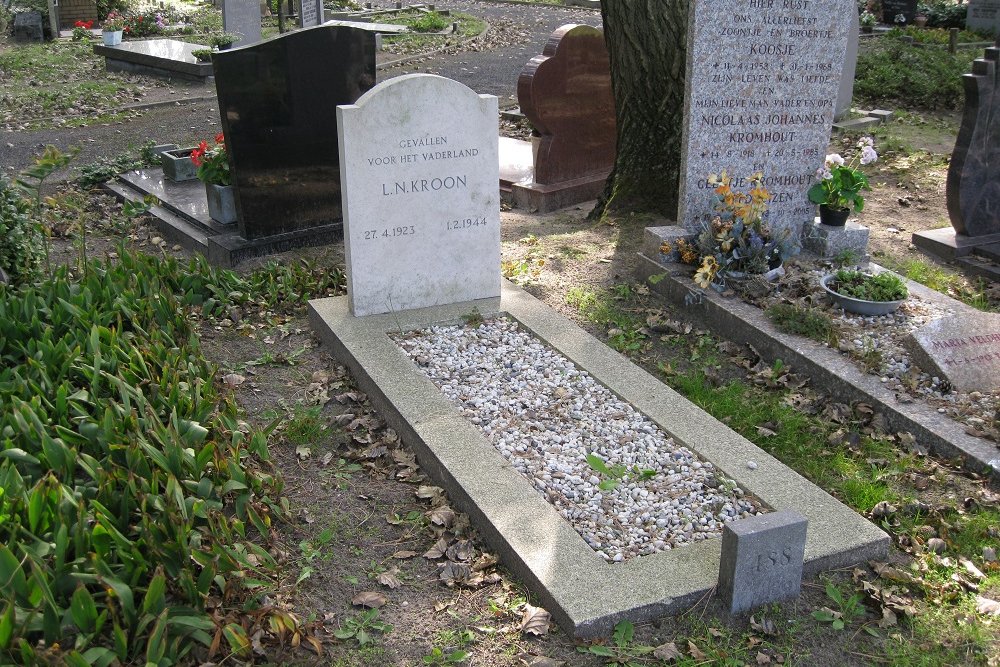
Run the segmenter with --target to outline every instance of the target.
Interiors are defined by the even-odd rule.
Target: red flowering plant
[[[231,176],[227,152],[223,133],[218,133],[215,138],[215,145],[210,147],[205,139],[192,151],[190,158],[197,168],[197,177],[207,184],[211,184],[227,186],[231,184]]]
[[[93,20],[83,21],[78,20],[74,24],[72,32],[72,41],[80,41],[89,40],[92,34],[91,31],[94,21]]]

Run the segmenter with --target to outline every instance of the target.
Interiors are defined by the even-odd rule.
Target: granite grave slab
[[[337,109],[348,290],[353,315],[360,316],[498,296],[500,292],[500,246],[498,124],[496,96],[478,94],[459,82],[429,74],[409,74],[381,83],[352,104]]]
[[[609,58],[602,30],[590,26],[570,24],[560,27],[551,34],[541,54],[531,59],[520,72],[517,89],[520,109],[540,136],[533,137],[533,182],[511,185],[512,198],[518,206],[530,210],[546,212],[598,197],[603,189],[616,157],[616,126],[615,103],[611,85]]]
[[[21,11],[14,15],[13,36],[16,42],[44,42],[44,34],[42,17],[39,11],[31,10],[33,11]]]
[[[772,602],[777,602],[797,597],[800,593],[808,520],[797,512],[785,510],[748,518],[726,524],[723,530],[721,559],[719,577],[719,590],[731,613],[738,614]]]
[[[917,14],[917,0],[881,0],[882,12],[882,22],[887,24],[894,25],[901,23],[912,24]],[[904,22],[896,21],[899,16],[903,16]]]
[[[216,53],[213,57],[220,113],[234,178],[241,237],[250,241],[292,232],[334,225],[338,227],[342,219],[336,110],[338,104],[351,104],[375,84],[375,59],[374,34],[365,30],[325,25],[290,33],[253,45]]]
[[[965,27],[969,30],[1000,36],[1000,0],[969,0]]]
[[[690,13],[681,189],[678,223],[697,230],[709,218],[712,189],[707,181],[709,175],[725,169],[734,177],[734,188],[745,187],[741,180],[761,170],[772,196],[768,221],[778,234],[786,229],[795,239],[816,214],[806,195],[827,150],[852,22],[848,17],[857,11],[854,1],[808,2],[768,0],[753,3],[732,0],[716,1],[693,0]]]
[[[199,62],[193,55],[194,50],[210,48],[203,45],[171,39],[154,39],[123,42],[113,47],[97,43],[93,47],[93,53],[104,57],[107,71],[120,71],[135,72],[159,76],[184,78],[202,81],[213,75],[212,63]]]
[[[299,24],[301,28],[305,28],[317,26],[323,24],[325,20],[324,15],[324,8],[322,0],[301,0],[301,10],[299,13]]]
[[[906,342],[915,362],[926,372],[945,378],[958,390],[989,392],[1000,388],[1000,314],[975,311],[965,313],[960,317],[944,317],[928,324],[912,333]]]
[[[504,313],[652,420],[670,436],[716,466],[719,471],[775,511],[794,510],[810,521],[805,543],[803,572],[808,576],[885,555],[890,539],[879,529],[641,369],[520,288],[503,281],[501,297],[363,317],[352,317],[347,297],[310,301],[310,323],[315,332],[350,372],[400,438],[413,448],[424,471],[437,483],[447,488],[455,505],[469,514],[474,526],[509,569],[527,585],[567,633],[585,637],[606,634],[622,619],[638,622],[685,610],[709,594],[718,583],[722,539],[708,539],[664,552],[608,563],[509,463],[480,430],[466,419],[389,335],[437,324],[455,324],[476,308],[481,314]]]
[[[239,39],[233,44],[237,46],[244,46],[261,41],[262,35],[260,0],[223,0],[222,4],[223,22],[223,30],[228,33],[238,35]]]

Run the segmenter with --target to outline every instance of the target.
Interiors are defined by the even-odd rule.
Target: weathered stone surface
[[[412,74],[385,81],[358,99],[356,104],[338,107],[337,116],[340,135],[341,185],[343,200],[347,277],[351,311],[356,317],[500,296],[500,249],[498,123],[496,96],[480,95],[458,82],[431,74]]]
[[[896,18],[901,14],[905,19],[904,24],[912,24],[917,14],[917,0],[881,0],[882,10],[882,22],[892,25],[897,24]]]
[[[843,227],[834,227],[820,223],[817,219],[813,224],[805,229],[803,235],[803,248],[821,257],[831,258],[845,252],[854,252],[859,259],[866,256],[870,230],[855,220],[848,220]]]
[[[731,613],[740,613],[768,603],[797,597],[800,592],[806,541],[807,519],[796,512],[785,510],[728,523],[724,528],[719,577],[719,590],[723,600],[728,604]]]
[[[301,0],[301,10],[299,13],[299,25],[303,28],[311,27],[321,25],[324,21],[324,9],[322,0]]]
[[[220,112],[236,184],[241,236],[249,240],[340,222],[341,214],[338,140],[335,120],[337,105],[352,103],[375,83],[374,35],[369,31],[343,27],[321,26],[307,30],[297,31],[247,47],[218,52],[213,57]]]
[[[1000,35],[1000,0],[969,0],[966,24],[967,29],[996,35]]]
[[[225,32],[234,34],[240,37],[234,44],[244,46],[261,41],[261,14],[259,0],[223,0],[222,8],[223,14],[223,28]]]
[[[1000,233],[1000,124],[996,121],[1000,113],[1000,48],[987,48],[985,58],[974,60],[972,73],[963,76],[966,100],[965,111],[949,167],[946,191],[949,216],[956,233],[973,237]]]
[[[16,42],[39,42],[44,41],[43,23],[40,12],[35,11],[18,12],[14,18],[13,35]]]
[[[676,262],[680,259],[677,250],[678,241],[682,239],[687,240],[692,240],[692,232],[680,226],[673,225],[669,226],[647,227],[644,231],[642,247],[642,254],[651,259],[660,263]],[[669,244],[670,252],[666,253],[662,252],[664,243]]]
[[[955,388],[965,391],[989,391],[1000,389],[1000,315],[975,311],[956,317],[945,317],[928,324],[914,332],[906,341],[915,362],[926,372],[947,379]]]
[[[616,127],[615,104],[611,83],[609,58],[602,31],[591,26],[570,24],[560,27],[552,33],[541,55],[533,58],[525,65],[519,77],[517,92],[521,110],[541,136],[535,164],[534,182],[547,185],[564,182],[595,174],[606,176],[613,167],[616,153]]]
[[[796,238],[815,215],[815,208],[805,196],[826,153],[847,49],[851,12],[856,13],[856,4],[850,0],[823,2],[782,2],[766,0],[751,10],[746,2],[693,0],[690,15],[685,127],[682,148],[683,171],[678,221],[686,227],[696,229],[709,219],[711,194],[706,177],[725,169],[734,177],[734,187],[744,188],[740,180],[760,170],[773,197],[768,220],[777,233],[787,229]]]
[[[851,27],[848,33],[848,45],[844,63],[843,72],[837,97],[835,112],[835,118],[839,119],[850,112],[853,99],[853,92],[857,66],[860,37],[860,16],[855,12],[851,12]]]

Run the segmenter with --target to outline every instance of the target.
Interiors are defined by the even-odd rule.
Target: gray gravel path
[[[476,0],[456,0],[446,3],[438,1],[438,7],[480,16],[493,26],[489,33],[474,44],[452,53],[441,54],[379,72],[379,80],[414,72],[429,72],[455,79],[479,92],[498,95],[501,107],[514,105],[517,79],[522,66],[532,57],[540,53],[551,31],[566,23],[600,24],[600,14],[596,11],[560,7],[487,2]],[[37,131],[0,131],[0,164],[7,175],[26,167],[47,143],[64,150],[73,145],[82,146],[75,165],[89,164],[101,157],[134,151],[150,138],[158,143],[188,144],[215,134],[219,127],[218,108],[214,101],[177,102],[150,109],[134,118],[118,123],[77,128],[48,129]],[[214,85],[200,87],[189,87],[177,92],[179,98],[214,93]],[[73,178],[72,170],[55,175],[57,179]],[[394,2],[375,2],[376,6],[394,6]]]

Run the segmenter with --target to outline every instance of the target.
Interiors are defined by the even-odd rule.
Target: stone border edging
[[[725,332],[723,337],[741,344],[749,344],[770,359],[780,359],[809,377],[813,383],[848,403],[861,399],[872,403],[874,409],[885,416],[890,427],[896,431],[908,431],[917,438],[917,443],[944,457],[964,457],[966,467],[977,472],[1000,477],[1000,450],[988,441],[968,435],[960,424],[920,401],[900,403],[893,392],[883,385],[877,377],[862,372],[839,352],[802,337],[779,332],[761,310],[738,299],[725,299],[710,290],[699,290],[688,277],[673,274],[670,269],[639,253],[638,277],[647,283],[650,276],[665,274],[664,279],[649,287],[670,301],[684,305],[684,298],[696,290],[703,295],[700,305],[688,306],[684,312],[711,330]],[[969,307],[907,279],[907,285],[911,293],[932,301],[950,301],[949,306],[959,311]]]
[[[809,520],[803,571],[809,575],[886,555],[891,540],[882,530],[807,480],[522,289],[503,280],[502,297],[357,318],[350,315],[347,296],[309,301],[310,327],[346,367],[386,421],[415,452],[424,470],[434,481],[446,487],[455,506],[469,514],[479,532],[513,572],[533,590],[564,629],[579,637],[605,635],[623,618],[640,621],[682,611],[715,589],[719,572],[721,540],[711,539],[612,565],[600,557],[570,525],[461,413],[388,336],[388,332],[407,331],[441,323],[457,323],[475,308],[483,314],[505,313],[657,424],[680,444],[686,446],[774,510],[795,510]]]

